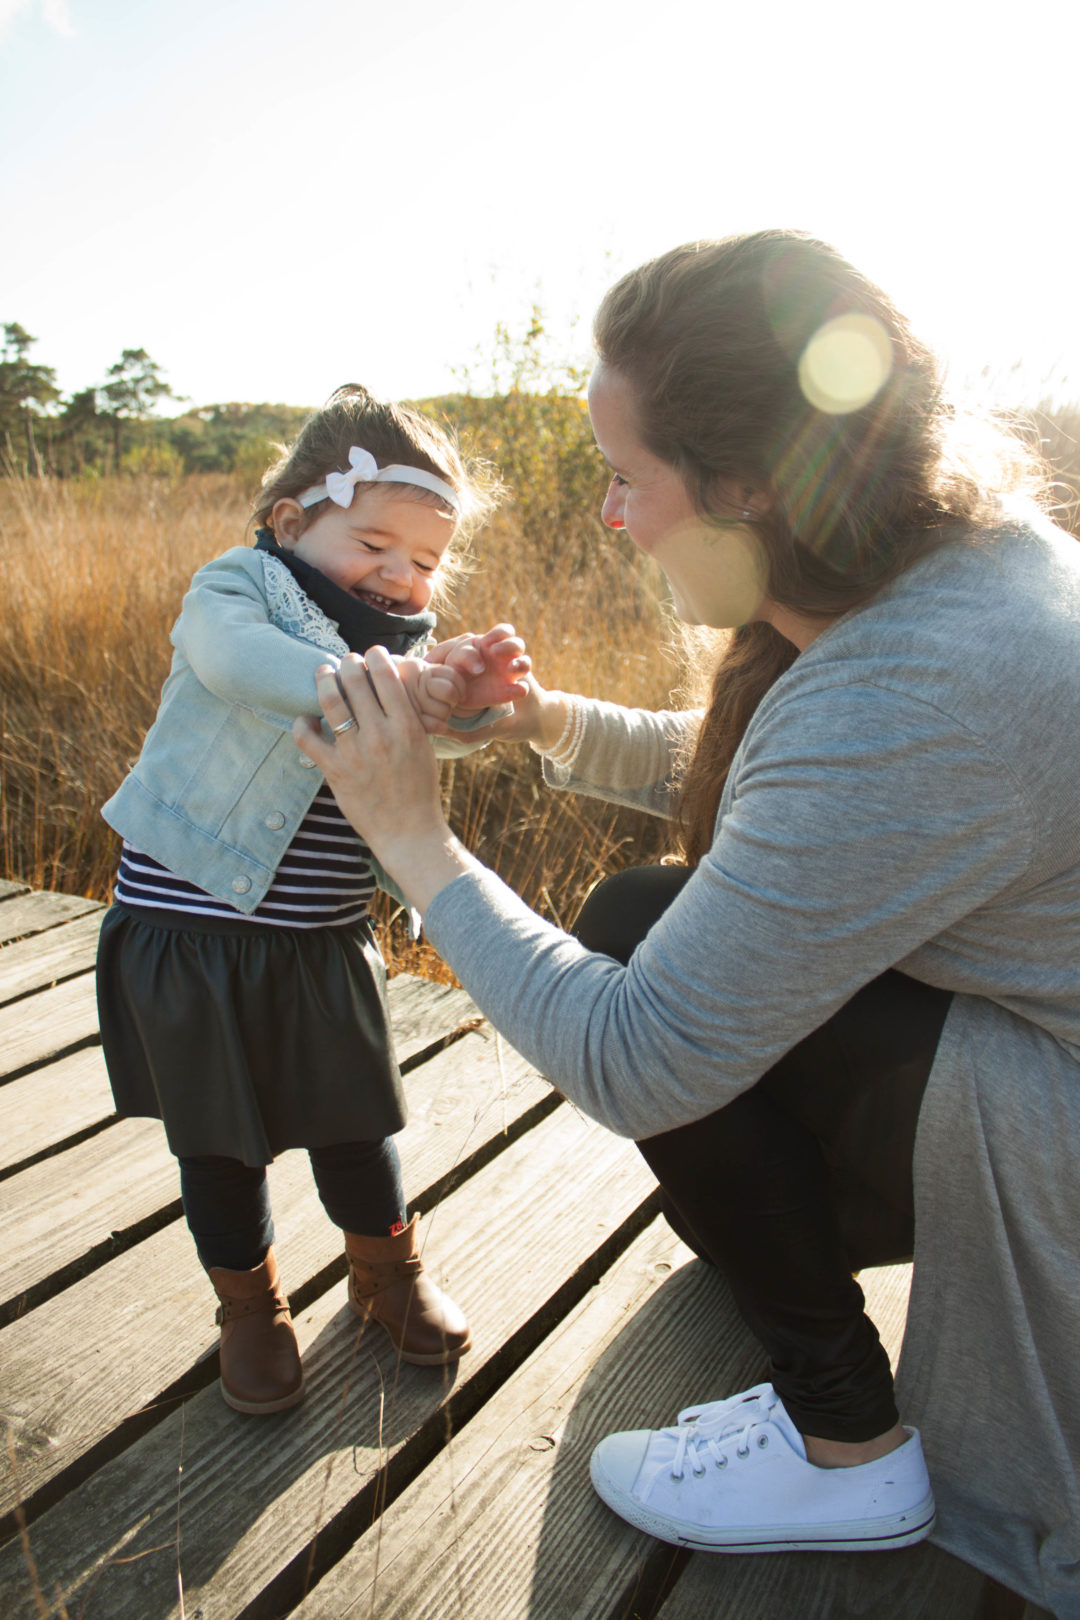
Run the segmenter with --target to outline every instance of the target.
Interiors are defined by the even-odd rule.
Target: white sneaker
[[[814,1550],[871,1550],[901,1548],[924,1540],[934,1528],[935,1506],[917,1430],[907,1429],[908,1441],[881,1459],[848,1468],[820,1468],[807,1461],[803,1440],[771,1385],[763,1384],[728,1400],[685,1409],[674,1428],[614,1434],[601,1441],[591,1456],[591,1479],[600,1497],[627,1522],[668,1543],[719,1552]]]

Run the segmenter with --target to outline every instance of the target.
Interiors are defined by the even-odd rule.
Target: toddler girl
[[[428,609],[460,535],[489,504],[470,480],[452,443],[436,425],[409,409],[376,403],[362,388],[347,386],[310,418],[292,449],[266,476],[255,507],[257,545],[232,549],[197,572],[171,636],[176,653],[138,763],[102,812],[124,841],[113,906],[102,928],[97,970],[101,1035],[118,1113],[161,1118],[177,1159],[186,1218],[220,1303],[222,1394],[240,1412],[271,1413],[295,1404],[304,1392],[299,1352],[276,1265],[265,1167],[282,1148],[306,1147],[323,1207],[345,1234],[351,1309],[380,1323],[407,1362],[442,1365],[469,1348],[469,1331],[461,1311],[423,1274],[392,1137],[406,1121],[385,996],[385,971],[367,916],[375,886],[390,886],[289,731],[295,716],[315,710],[315,669],[378,643],[401,657],[411,697],[431,730],[446,718],[448,688],[470,710],[520,697],[527,659],[508,625],[437,648],[424,660],[436,619]],[[462,752],[468,744],[439,737],[440,752]]]

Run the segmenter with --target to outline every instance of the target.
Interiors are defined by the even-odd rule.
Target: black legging
[[[737,1098],[705,1118],[637,1143],[661,1185],[668,1220],[693,1248],[724,1271],[740,1311],[770,1357],[772,1381],[801,1432],[838,1441],[866,1441],[884,1432],[898,1420],[889,1365],[852,1270],[911,1258],[914,1239],[912,1160],[919,1107],[952,995],[891,970],[871,982]],[[573,930],[581,942],[624,963],[688,878],[684,867],[662,866],[630,870],[602,882],[589,896]]]
[[[180,1157],[179,1162],[185,1215],[204,1267],[246,1271],[260,1265],[273,1241],[274,1231],[265,1166],[251,1167],[238,1160],[221,1156]],[[308,1149],[318,1194],[329,1219],[345,1231],[368,1236],[384,1236],[405,1219],[406,1209],[399,1156],[392,1136],[380,1140],[352,1142]]]

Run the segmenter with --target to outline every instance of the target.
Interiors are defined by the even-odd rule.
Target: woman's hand
[[[570,712],[567,693],[545,690],[530,672],[522,677],[524,696],[515,698],[513,712],[488,726],[468,731],[469,742],[485,742],[490,740],[535,742],[540,749],[551,749],[557,744],[565,729]]]
[[[391,655],[377,646],[366,655],[347,654],[336,673],[327,665],[316,672],[319,703],[334,736],[328,740],[314,718],[301,717],[292,730],[299,747],[323,772],[342,811],[407,896],[422,912],[442,887],[474,864],[447,827],[440,802],[438,766],[419,718]]]

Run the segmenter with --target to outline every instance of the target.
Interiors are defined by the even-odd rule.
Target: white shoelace
[[[730,1447],[734,1441],[739,1457],[748,1456],[752,1431],[767,1422],[774,1407],[779,1404],[779,1397],[774,1393],[749,1403],[740,1398],[734,1399],[729,1410],[716,1413],[708,1421],[708,1429],[703,1431],[695,1421],[680,1423],[674,1431],[677,1442],[671,1469],[672,1478],[678,1481],[684,1477],[685,1463],[688,1457],[694,1475],[701,1478],[706,1472],[703,1454],[710,1456],[718,1469],[728,1465]],[[763,1450],[768,1444],[768,1435],[763,1432],[756,1443]],[[748,1411],[738,1415],[738,1406],[749,1407]],[[741,1415],[744,1421],[732,1421]]]

